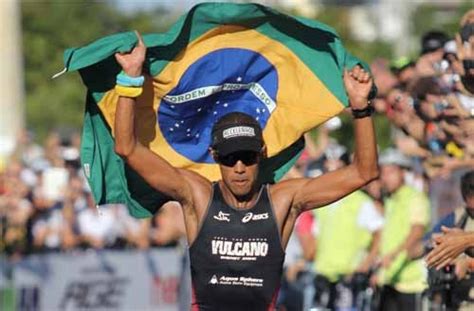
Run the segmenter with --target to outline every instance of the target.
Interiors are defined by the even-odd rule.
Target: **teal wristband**
[[[144,76],[132,77],[131,77],[127,75],[123,72],[122,72],[117,75],[116,82],[117,85],[128,87],[139,87],[143,86],[145,80]]]

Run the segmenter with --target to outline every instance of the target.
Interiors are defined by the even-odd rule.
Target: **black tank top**
[[[190,254],[193,295],[192,310],[274,310],[276,297],[279,288],[283,263],[285,254],[281,244],[280,236],[268,193],[268,186],[262,186],[256,203],[251,209],[237,209],[226,204],[218,184],[213,185],[213,196],[199,233],[189,250]]]

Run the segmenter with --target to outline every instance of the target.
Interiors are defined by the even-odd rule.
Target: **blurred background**
[[[129,216],[125,205],[96,206],[80,169],[79,151],[86,90],[76,73],[52,80],[52,76],[64,69],[62,54],[66,48],[85,45],[108,34],[135,29],[143,33],[165,32],[181,15],[200,1],[182,0],[24,1],[0,0],[0,92],[0,210],[0,310],[104,310],[187,310],[189,291],[186,270],[186,248],[180,207],[170,202],[151,219],[139,220]],[[473,30],[456,42],[455,37],[463,27],[474,23],[474,16],[462,18],[473,6],[473,1],[381,0],[268,0],[257,2],[291,14],[318,20],[336,29],[348,51],[370,64],[379,92],[373,103],[376,109],[375,122],[379,148],[388,157],[402,157],[408,161],[394,160],[387,162],[403,169],[403,183],[427,197],[427,216],[415,225],[423,225],[424,232],[429,232],[433,225],[465,204],[461,192],[461,176],[474,168],[474,100],[464,78],[473,74],[462,62],[470,56],[463,51]],[[287,256],[288,294],[280,299],[280,310],[301,310],[324,305],[313,298],[319,284],[313,280],[318,273],[318,248],[327,216],[310,213],[297,226],[293,245]],[[315,176],[341,166],[353,150],[351,114],[342,114],[306,135],[307,149],[288,177]],[[368,231],[383,234],[383,223],[390,223],[384,210],[390,193],[378,180],[367,190],[381,223]],[[372,267],[379,266],[385,254],[368,241],[362,248],[365,254],[374,253],[362,271],[367,274]],[[339,283],[341,275],[353,275],[356,267],[337,272],[338,278],[326,277],[332,285]],[[416,293],[426,290],[427,284]]]

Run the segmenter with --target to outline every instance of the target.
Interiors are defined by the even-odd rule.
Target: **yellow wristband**
[[[120,96],[124,97],[135,98],[141,95],[143,91],[143,88],[141,87],[130,87],[118,85],[116,85],[115,88],[115,92]]]

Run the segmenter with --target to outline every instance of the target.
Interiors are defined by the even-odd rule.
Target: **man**
[[[462,176],[461,181],[461,193],[465,203],[465,207],[460,207],[456,209],[437,224],[433,229],[432,233],[443,233],[443,235],[435,235],[434,240],[435,247],[428,255],[426,259],[428,266],[440,269],[454,262],[459,255],[465,250],[472,257],[474,254],[474,171],[470,171]]]
[[[464,87],[469,94],[474,94],[474,39],[473,41],[474,33],[474,10],[472,9],[463,15],[460,24],[461,28],[456,36],[457,56],[458,61],[454,65],[458,74],[460,75],[461,81]]]
[[[474,305],[474,284],[472,279],[474,262],[473,258],[466,255],[473,255],[474,245],[474,171],[470,171],[462,176],[461,181],[461,192],[465,205],[457,208],[440,221],[427,236],[432,239],[434,248],[426,257],[426,261],[430,271],[430,290],[432,299],[435,303],[439,302],[449,308],[453,308],[457,310],[472,310]],[[438,276],[450,275],[453,273],[457,276],[451,280],[445,277],[444,279]],[[446,284],[452,285],[448,288]],[[462,254],[465,250],[466,254]]]
[[[434,30],[425,33],[422,37],[421,44],[421,55],[417,61],[416,66],[417,76],[422,77],[433,76],[440,73],[441,69],[441,63],[443,59],[444,51],[444,44],[448,41],[448,37],[445,33],[438,31]]]
[[[288,180],[269,186],[264,186],[257,182],[260,161],[265,155],[262,131],[257,122],[247,114],[231,113],[223,117],[213,126],[211,152],[221,171],[222,180],[213,183],[194,172],[173,167],[165,160],[152,152],[139,143],[134,133],[134,102],[141,90],[115,88],[119,96],[115,118],[115,151],[139,174],[153,187],[180,203],[183,209],[191,262],[194,310],[267,310],[272,308],[279,285],[285,248],[297,216],[304,211],[328,204],[359,188],[378,175],[376,146],[370,108],[367,103],[372,83],[368,73],[358,67],[344,75],[344,81],[354,114],[359,117],[354,121],[355,129],[356,149],[354,163],[342,169],[315,179],[298,179]],[[141,76],[146,49],[140,36],[138,45],[128,54],[116,54],[116,58],[129,80],[135,83],[134,77]]]
[[[315,281],[316,289],[316,302],[318,306],[331,309],[346,308],[353,308],[361,309],[361,302],[355,297],[360,293],[356,288],[356,282],[359,278],[354,278],[355,274],[359,276],[368,275],[369,270],[375,262],[379,248],[380,234],[383,224],[383,218],[374,205],[374,201],[365,191],[359,190],[323,208],[314,211],[315,218],[317,223],[317,250],[314,263],[314,267],[317,273]],[[327,149],[324,166],[326,172],[333,171],[348,165],[349,156],[344,147],[337,145]],[[352,300],[344,297],[347,292],[351,293]]]
[[[398,80],[399,85],[404,88],[412,81],[415,79],[416,75],[415,62],[407,57],[401,57],[391,62],[390,67],[391,72],[395,75]]]
[[[426,270],[421,259],[414,260],[408,256],[408,252],[421,241],[429,223],[430,216],[429,201],[425,194],[405,184],[404,179],[404,169],[410,167],[410,160],[398,150],[390,148],[381,155],[379,163],[381,167],[381,182],[386,195],[384,200],[385,222],[382,232],[380,251],[382,258],[382,269],[378,272],[379,282],[383,285],[381,301],[381,310],[388,311],[394,310],[421,310],[421,294],[426,287]]]

